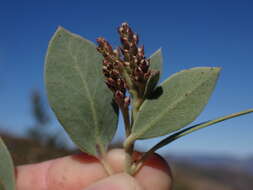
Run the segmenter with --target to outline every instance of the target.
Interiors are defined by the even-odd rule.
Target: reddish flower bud
[[[112,86],[116,86],[116,84],[115,80],[111,78],[107,78],[107,83],[111,85]]]
[[[118,32],[119,34],[123,33],[124,30],[122,26],[120,27],[118,27]]]
[[[124,95],[121,91],[117,90],[115,93],[115,100],[119,107],[120,105],[120,108],[123,104],[124,106]]]
[[[126,65],[127,67],[130,66],[130,63],[126,61],[123,63],[125,67]]]
[[[113,86],[107,81],[105,81],[106,84],[108,88],[114,92],[115,90],[114,86]]]
[[[133,35],[133,39],[135,42],[135,44],[138,44],[139,42],[139,36],[136,34]]]
[[[125,23],[121,23],[123,24],[121,25],[124,31],[126,31],[130,28],[129,27],[128,23],[124,22]]]
[[[149,63],[148,65],[146,60],[145,59],[142,63],[142,64],[139,65],[139,66],[144,73],[146,73],[147,72],[149,68]]]
[[[96,40],[99,46],[102,46],[103,40],[103,38],[101,37],[97,38]]]
[[[134,72],[136,76],[140,77],[144,75],[144,74],[141,68],[140,67],[136,67],[135,72]]]
[[[147,80],[148,80],[151,74],[151,73],[150,69],[148,72],[144,74],[144,79]]]
[[[116,49],[114,49],[113,52],[115,56],[116,57],[120,57],[120,52],[118,48]]]
[[[97,42],[99,46],[98,49],[99,52],[102,52],[106,54],[114,52],[113,51],[113,50],[111,46],[108,41],[107,42],[104,38],[100,37],[96,39]]]
[[[140,79],[138,76],[134,76],[134,80],[137,81],[141,80]]]
[[[108,66],[110,63],[107,59],[103,59],[103,64],[104,66]]]
[[[144,46],[142,44],[142,46],[138,48],[138,56],[140,57],[144,57]]]
[[[120,38],[120,39],[124,49],[125,49],[129,50],[130,46],[128,39],[129,38],[123,37]]]
[[[122,91],[124,94],[126,90],[125,87],[125,82],[121,79],[117,79],[117,85],[118,89]]]
[[[97,51],[101,53],[103,53],[101,47],[96,47]]]
[[[117,78],[119,78],[119,71],[115,69],[114,68],[111,72],[112,77]]]
[[[130,97],[125,97],[124,100],[124,106],[127,107],[130,105]]]
[[[103,74],[107,77],[111,76],[110,75],[110,73],[106,66],[103,66],[103,70],[102,68]]]

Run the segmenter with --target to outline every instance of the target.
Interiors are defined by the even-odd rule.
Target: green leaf
[[[140,109],[140,111],[136,118],[136,122],[134,124],[131,137],[133,139],[143,139],[155,137],[164,135],[175,131],[180,129],[195,120],[197,116],[201,113],[204,107],[207,103],[210,96],[215,86],[218,76],[219,76],[220,68],[201,67],[197,68],[194,68],[187,70],[182,71],[173,75],[168,79],[161,84],[160,90],[162,94],[159,98],[155,99],[151,99],[145,100],[143,104]]]
[[[46,58],[45,74],[45,78],[49,102],[59,121],[77,146],[83,151],[95,156],[98,156],[98,148],[104,150],[114,135],[117,127],[118,117],[118,109],[113,102],[113,96],[111,92],[104,83],[104,78],[102,72],[102,56],[97,52],[96,47],[93,43],[60,27],[59,27],[50,42]]]
[[[5,190],[5,188],[0,179],[0,190]]]
[[[151,75],[148,80],[145,88],[144,95],[146,97],[150,96],[157,85],[159,81],[161,72],[162,72],[163,61],[162,52],[161,48],[160,48],[153,54],[151,56],[149,59],[150,59],[150,68],[152,72]]]
[[[160,72],[158,71],[153,71],[151,74],[151,75],[147,82],[144,93],[144,97],[148,98],[149,97],[153,94],[152,93],[154,90],[159,81],[160,76]]]
[[[9,152],[2,139],[0,137],[0,190],[15,190],[15,181],[14,168],[11,156],[10,156]]]
[[[160,74],[162,74],[163,61],[162,50],[161,48],[159,49],[154,53],[150,56],[150,69],[160,71]]]

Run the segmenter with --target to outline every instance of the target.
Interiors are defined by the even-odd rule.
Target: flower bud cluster
[[[132,30],[127,23],[123,23],[118,29],[118,32],[120,36],[120,40],[122,45],[120,48],[122,54],[124,58],[125,63],[131,68],[131,77],[136,83],[138,87],[141,84],[146,84],[146,82],[150,76],[151,73],[149,69],[149,64],[150,66],[149,60],[145,58],[144,51],[144,46],[138,47],[139,39],[138,35],[132,31]]]
[[[118,32],[120,37],[121,45],[119,48],[113,49],[109,42],[102,38],[101,37],[97,39],[98,46],[97,49],[104,57],[103,64],[103,71],[106,81],[107,86],[111,89],[114,94],[115,100],[117,104],[121,107],[127,107],[130,103],[130,98],[126,96],[126,89],[132,88],[137,92],[139,97],[143,97],[144,91],[147,81],[151,75],[151,71],[149,70],[150,62],[149,60],[145,58],[144,51],[144,46],[138,47],[139,39],[138,34],[134,33],[127,23],[123,23],[118,29]],[[128,84],[126,84],[126,80],[123,76],[123,71],[126,72],[131,81],[131,86]]]
[[[121,76],[120,72],[119,61],[120,61],[119,56],[120,56],[119,51],[115,50],[113,50],[110,44],[103,38],[98,38],[97,41],[98,45],[97,50],[104,56],[103,63],[103,73],[106,79],[106,81],[105,82],[109,89],[114,93],[114,97],[116,102],[119,106],[119,107],[126,108],[130,103],[130,98],[126,96],[126,92],[127,86],[124,80]]]

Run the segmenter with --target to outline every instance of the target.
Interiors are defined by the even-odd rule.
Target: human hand
[[[124,164],[124,151],[121,149],[114,149],[109,151],[107,155],[106,160],[115,172],[115,174],[109,177],[103,167],[96,158],[83,153],[81,154],[60,158],[36,164],[26,165],[17,167],[17,190],[172,190],[172,178],[170,170],[165,161],[159,155],[152,155],[137,174],[133,177],[123,172]]]

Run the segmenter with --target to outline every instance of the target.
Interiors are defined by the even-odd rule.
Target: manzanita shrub
[[[178,72],[159,84],[159,80],[162,70],[163,61],[161,48],[147,59],[144,53],[144,46],[139,46],[139,36],[131,29],[127,23],[123,23],[118,29],[121,45],[115,49],[103,38],[97,38],[98,46],[87,40],[60,27],[56,31],[49,44],[46,60],[45,71],[45,80],[49,102],[57,118],[70,137],[80,150],[98,158],[104,166],[109,175],[113,174],[111,167],[105,162],[104,158],[118,125],[119,111],[123,117],[126,137],[123,144],[126,155],[125,162],[125,172],[131,175],[135,175],[148,157],[158,149],[179,138],[197,130],[231,118],[253,112],[253,109],[236,113],[188,127],[202,111],[207,103],[216,84],[220,71],[219,67],[198,67]],[[14,190],[13,166],[8,151],[0,140],[0,189]],[[166,135],[170,134],[144,154],[137,160],[133,160],[134,145],[137,140],[147,139]]]

